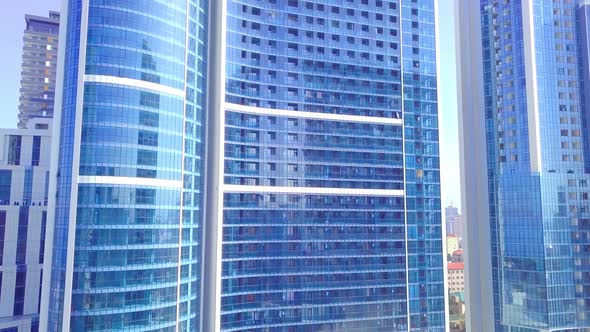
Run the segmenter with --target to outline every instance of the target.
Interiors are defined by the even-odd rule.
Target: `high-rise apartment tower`
[[[39,332],[40,297],[43,280],[42,275],[45,262],[45,246],[47,219],[50,156],[51,146],[51,119],[34,118],[27,122],[29,129],[0,129],[0,331],[13,332]]]
[[[40,325],[51,330],[113,330],[292,331],[444,331],[446,303],[439,172],[435,0],[307,0],[139,1],[124,2],[68,0],[65,10],[62,63],[66,73],[59,81],[58,109],[61,126],[52,192],[58,194],[54,205],[50,203],[55,219],[51,284],[42,301],[50,312]]]
[[[48,286],[42,296],[41,331],[114,331],[118,330],[155,331],[194,331],[199,329],[201,296],[201,253],[204,132],[208,2],[200,0],[140,1],[64,0],[57,81],[59,88],[56,95],[55,140],[52,153],[51,201],[48,216],[52,223],[47,233],[50,242],[52,267],[43,274]]]
[[[28,119],[41,117],[45,118],[53,116],[53,111],[56,81],[57,55],[58,38],[60,13],[50,11],[48,18],[35,15],[25,15],[26,27],[23,38],[23,48],[19,112],[18,119],[18,128],[27,128]]]
[[[236,332],[245,328],[289,331],[294,329],[348,331],[443,330],[445,325],[444,263],[439,180],[435,14],[435,2],[430,0],[405,1],[357,0],[351,1],[231,0],[223,2],[220,56],[221,93],[219,105],[220,123],[217,141],[209,143],[222,149],[210,169],[222,170],[215,214],[219,228],[217,259],[220,283],[211,320],[220,318],[219,329]]]
[[[590,327],[590,163],[588,95],[589,80],[588,39],[590,8],[588,1],[557,0],[553,1],[503,1],[484,0],[480,1],[457,1],[457,35],[459,94],[462,128],[463,208],[468,222],[466,231],[467,277],[468,323],[473,331],[587,331]]]

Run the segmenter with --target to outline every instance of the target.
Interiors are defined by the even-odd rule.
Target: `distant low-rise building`
[[[448,264],[448,288],[450,293],[460,292],[464,292],[464,263],[460,262],[452,262]]]
[[[46,228],[51,137],[51,119],[36,118],[28,120],[29,129],[0,129],[0,331],[21,332],[38,331],[39,317],[39,305],[44,259],[45,232]]]

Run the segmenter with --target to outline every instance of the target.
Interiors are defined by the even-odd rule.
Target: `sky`
[[[440,140],[440,146],[442,197],[442,208],[452,204],[457,207],[461,207],[460,186],[459,140],[458,127],[457,100],[456,86],[455,40],[454,39],[455,33],[454,18],[454,0],[438,0],[439,16],[439,92]]]
[[[452,204],[460,208],[460,189],[458,128],[456,86],[456,81],[453,11],[453,0],[438,0],[439,4],[439,44],[441,48],[439,54],[439,111],[441,119],[440,136],[441,175],[442,187],[442,207]],[[3,15],[0,24],[0,75],[0,127],[7,128],[15,128],[17,122],[22,44],[22,36],[25,25],[24,14],[34,14],[47,16],[49,10],[59,10],[62,0],[16,0],[7,5],[3,6]]]
[[[0,52],[0,127],[5,128],[16,128],[17,123],[18,103],[21,73],[20,73],[22,49],[22,44],[23,32],[26,26],[24,14],[33,14],[47,17],[50,10],[59,11],[61,0],[4,0],[2,8],[2,17],[0,20]]]

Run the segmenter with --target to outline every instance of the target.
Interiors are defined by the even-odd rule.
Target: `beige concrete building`
[[[460,292],[464,292],[464,262],[456,262],[454,263],[448,263],[448,287],[450,293]]]

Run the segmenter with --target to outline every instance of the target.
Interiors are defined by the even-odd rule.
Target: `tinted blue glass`
[[[10,170],[0,170],[0,205],[10,205],[11,191],[12,175],[12,171]]]
[[[40,159],[41,141],[41,137],[39,136],[35,136],[33,137],[32,156],[32,166],[38,166],[39,164]]]
[[[490,219],[494,297],[494,309],[497,331],[525,330],[530,331],[576,329],[588,326],[588,308],[583,291],[588,283],[587,272],[587,254],[584,250],[589,243],[585,230],[588,224],[588,149],[583,86],[587,84],[581,75],[588,70],[583,65],[579,41],[581,36],[586,36],[585,9],[576,2],[534,1],[530,12],[522,2],[503,2],[481,1],[486,118],[487,122]],[[535,57],[534,64],[527,59],[526,49],[519,45],[527,45],[527,41],[532,41],[531,47]],[[531,15],[533,39],[528,34],[523,15]],[[533,97],[527,94],[530,88],[534,88],[537,100],[534,110],[529,102]],[[534,81],[527,67],[536,74]],[[540,161],[537,165],[535,155]]]
[[[17,271],[16,276],[14,295],[13,312],[13,316],[19,316],[23,315],[24,303],[25,299],[26,279],[26,271]]]
[[[12,328],[8,328],[0,329],[0,332],[18,332],[18,327],[14,327]]]
[[[8,150],[8,165],[20,165],[21,153],[22,136],[18,135],[9,135]]]
[[[41,303],[41,299],[43,287],[43,274],[41,273],[39,277],[40,281],[39,279],[38,299],[39,298],[37,310],[37,314],[40,314]],[[33,320],[32,324],[32,328],[31,326],[32,332],[33,332],[34,328],[36,328],[38,332],[39,322],[39,316],[38,316]]]
[[[224,330],[235,331],[242,329],[284,331],[303,330],[370,331],[413,330],[443,331],[445,327],[440,206],[435,55],[434,5],[433,1],[263,1],[247,0],[227,2],[226,102],[224,182],[241,192],[226,191],[224,198],[221,323]],[[334,194],[321,195],[305,188],[342,189]],[[385,191],[404,190],[406,195],[381,195]],[[231,104],[253,107],[260,111],[249,111]],[[285,111],[299,112],[300,116],[288,116]],[[359,195],[357,190],[369,190],[369,194]],[[341,116],[335,120],[327,114]]]
[[[47,206],[48,202],[49,183],[50,176],[50,172],[48,171],[46,171],[45,176],[45,182],[44,199],[44,205]]]
[[[28,167],[25,169],[25,173],[23,186],[23,190],[22,205],[29,205],[33,203],[32,199],[33,187],[33,171],[32,167]]]
[[[58,166],[60,174],[57,178],[57,190],[55,200],[55,211],[53,249],[51,269],[50,291],[48,314],[48,330],[55,331],[61,330],[63,326],[63,318],[68,234],[70,223],[69,217],[72,177],[72,167],[75,142],[74,137],[74,132],[76,120],[76,101],[78,86],[78,74],[80,43],[80,32],[82,3],[77,0],[68,0],[67,5],[67,12],[63,14],[68,19],[66,35],[64,65],[64,75],[62,88],[62,103],[60,113],[59,153]]]
[[[19,208],[18,229],[17,235],[16,258],[16,264],[24,266],[26,262],[27,240],[29,221],[29,206],[22,206]]]
[[[81,138],[72,140],[79,146],[79,165],[73,166],[71,157],[60,156],[60,163],[69,162],[69,168],[61,167],[69,176],[101,177],[107,181],[82,183],[77,186],[76,206],[63,206],[63,225],[55,242],[67,244],[66,210],[76,209],[75,236],[70,317],[70,329],[83,331],[122,330],[194,331],[199,329],[201,269],[202,162],[204,128],[206,55],[207,1],[196,0],[119,2],[107,0],[96,0],[89,3],[87,41],[84,73],[87,77],[108,77],[129,79],[130,84],[99,83],[88,79],[84,82],[83,105],[70,104],[62,114],[63,118],[68,111],[71,117],[61,120],[73,127],[77,120],[81,127]],[[79,1],[71,1],[69,9],[79,15],[68,15],[68,25],[80,27]],[[55,308],[52,329],[58,329],[63,308]],[[62,146],[73,139],[74,132],[66,132],[62,123]],[[57,256],[57,265],[66,261],[66,246]],[[58,183],[58,190],[69,192],[69,183]],[[123,185],[119,179],[131,179],[138,185]],[[63,297],[63,281],[59,285],[52,280],[57,286],[56,293]],[[73,154],[75,144],[63,147]],[[79,48],[77,38],[67,41]],[[82,110],[80,118],[75,119],[76,109]],[[69,89],[67,77],[64,83],[64,90]],[[84,79],[72,77],[72,83]],[[162,185],[171,181],[179,185]],[[58,276],[63,279],[65,270]]]
[[[45,255],[45,243],[46,231],[47,217],[47,213],[46,211],[42,211],[41,228],[40,232],[39,251],[39,264],[43,264]],[[3,238],[3,233],[1,237]]]
[[[0,264],[3,264],[4,252],[5,233],[6,227],[6,211],[0,211]],[[0,287],[1,289],[1,285],[0,283]]]

